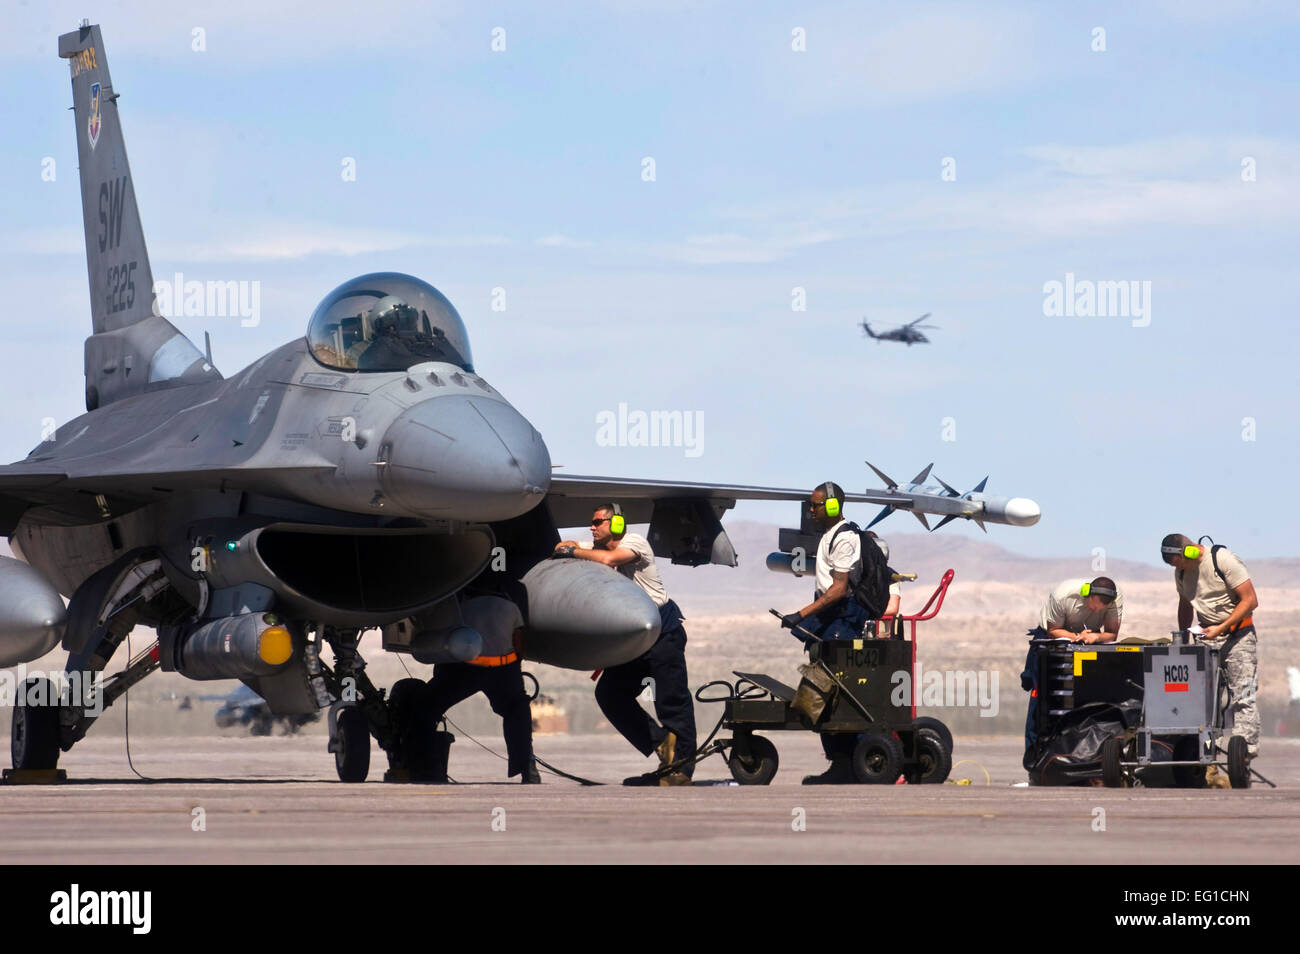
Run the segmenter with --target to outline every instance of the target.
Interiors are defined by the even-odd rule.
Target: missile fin
[[[923,513],[918,511],[913,511],[914,516],[920,521],[923,526],[928,531],[931,529]]]
[[[864,461],[884,483],[890,490],[898,488],[898,484],[868,461]]]
[[[960,496],[959,492],[949,485],[936,475],[935,478],[943,487],[950,496],[956,497]]]
[[[893,512],[894,508],[886,504],[874,519],[868,524],[866,529],[868,529],[881,521],[887,517]]]
[[[969,493],[979,492],[983,492],[985,488],[988,478],[987,476],[979,482]]]
[[[931,463],[911,481],[912,484],[922,484],[928,477],[933,466],[933,463]]]
[[[987,533],[987,530],[984,524],[983,520],[978,517],[972,517],[975,523],[979,526],[981,530]]]
[[[938,530],[948,523],[956,519],[958,515],[954,514],[947,515],[931,530]]]

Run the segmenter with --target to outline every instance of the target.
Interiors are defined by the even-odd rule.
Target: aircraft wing
[[[604,503],[618,502],[629,523],[650,523],[658,500],[707,501],[718,518],[740,500],[806,500],[812,488],[783,488],[574,475],[553,475],[547,501],[557,527],[586,527],[593,510]],[[974,490],[961,495],[947,485],[931,487],[921,485],[930,472],[929,467],[905,488],[886,478],[889,488],[845,493],[844,502],[880,505],[884,508],[873,523],[897,510],[912,511],[929,530],[924,514],[943,516],[940,526],[954,519],[972,519],[982,527],[985,522],[1024,526],[1038,522],[1040,514],[1037,504],[1027,498],[994,497],[983,493],[984,481]]]
[[[49,464],[18,463],[0,467],[0,535],[10,535],[23,513],[31,508],[43,508],[43,516],[56,523],[60,517],[70,523],[92,522],[129,511],[179,490],[258,490],[267,493],[317,474],[332,474],[335,466],[314,463],[296,467],[238,467],[150,472],[136,472],[103,460],[102,469],[88,468],[78,461],[61,469],[52,469]]]
[[[586,526],[595,508],[608,502],[618,502],[630,524],[650,522],[655,502],[662,499],[705,499],[712,505],[718,515],[734,507],[738,500],[807,500],[811,488],[779,488],[744,485],[685,482],[577,475],[553,475],[547,500],[558,527]],[[899,504],[898,498],[885,491],[845,494],[846,503]]]

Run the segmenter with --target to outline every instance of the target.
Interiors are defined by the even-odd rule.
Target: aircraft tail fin
[[[70,62],[93,331],[85,350],[88,409],[144,391],[190,384],[221,377],[192,343],[164,318],[155,313],[152,275],[118,113],[118,94],[113,90],[99,26],[84,23],[78,30],[59,36],[58,55]]]
[[[870,328],[868,322],[864,319],[860,324],[866,336],[874,339],[878,337]]]

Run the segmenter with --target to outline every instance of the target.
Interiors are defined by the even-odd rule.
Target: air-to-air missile
[[[972,520],[984,531],[986,523],[1028,527],[1038,522],[1042,513],[1037,503],[1030,498],[992,496],[983,492],[989,477],[985,478],[964,495],[930,472],[934,464],[929,465],[903,487],[869,462],[867,464],[886,486],[884,490],[868,490],[861,494],[845,493],[845,503],[865,502],[883,507],[865,528],[876,525],[896,511],[911,512],[928,531],[936,530],[957,519]],[[768,554],[766,564],[769,570],[800,576],[814,572],[816,546],[821,534],[805,521],[799,529],[781,529],[779,551]],[[943,516],[932,528],[925,515]],[[926,483],[932,478],[936,483]]]

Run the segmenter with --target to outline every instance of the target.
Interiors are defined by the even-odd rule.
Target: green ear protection
[[[825,505],[825,509],[828,516],[833,518],[840,516],[841,510],[841,502],[834,494],[835,492],[832,484],[829,481],[820,488],[826,496]]]
[[[616,503],[612,503],[612,515],[610,519],[610,530],[612,535],[619,536],[624,534],[626,530],[626,522],[625,518],[622,514],[620,506]]]
[[[1095,595],[1109,597],[1113,599],[1117,597],[1117,593],[1109,588],[1100,586],[1094,587],[1089,581],[1082,584],[1080,591],[1081,596],[1086,597],[1090,595]]]

